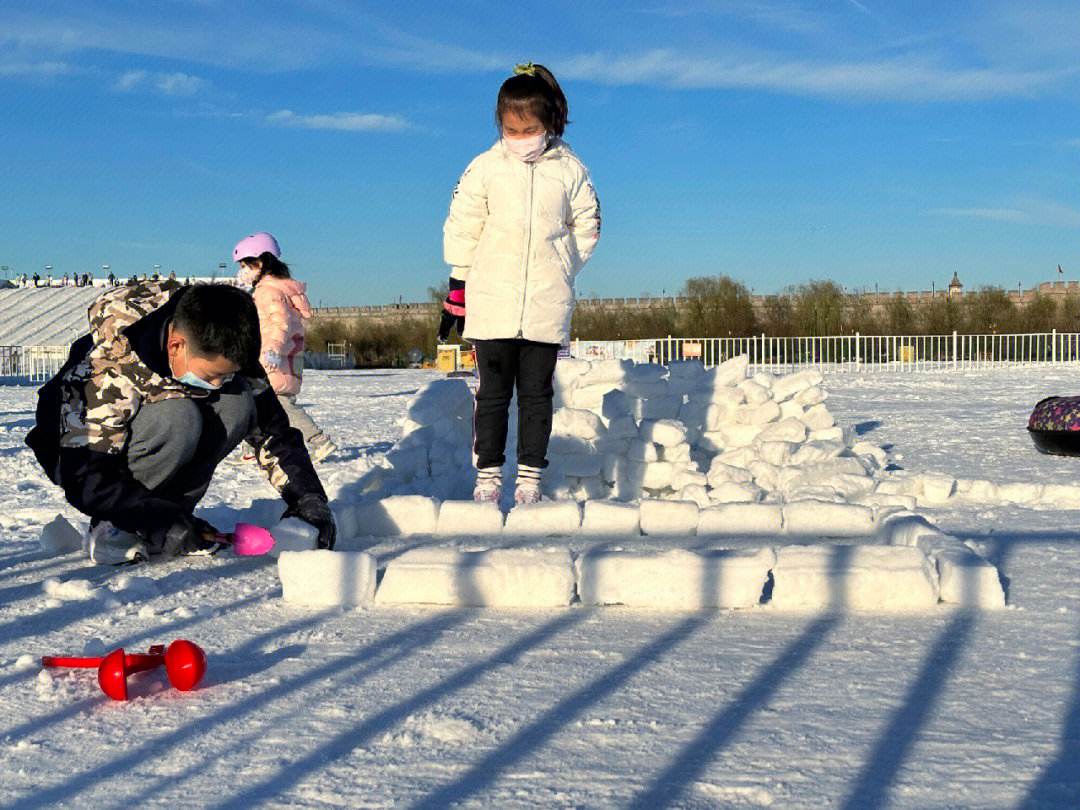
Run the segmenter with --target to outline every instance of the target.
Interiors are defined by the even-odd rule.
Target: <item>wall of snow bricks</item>
[[[771,589],[770,607],[785,611],[840,609],[891,612],[927,610],[939,604],[988,609],[1005,607],[1005,598],[997,568],[963,541],[944,533],[920,514],[854,505],[806,501],[789,504],[728,504],[701,510],[691,502],[646,501],[639,505],[604,501],[543,503],[516,507],[505,518],[495,505],[402,496],[354,506],[336,505],[337,516],[342,525],[363,526],[371,536],[428,535],[432,544],[411,549],[388,561],[378,587],[375,557],[364,552],[283,552],[278,562],[285,601],[309,606],[422,604],[511,608],[551,608],[577,603],[671,610],[755,607]],[[633,548],[633,538],[649,535],[715,537],[717,548],[644,550]],[[576,538],[592,539],[598,544],[577,553],[557,543],[539,548],[499,548],[507,538]],[[760,537],[760,548],[720,548],[723,537]],[[464,547],[439,544],[464,540],[471,544]]]

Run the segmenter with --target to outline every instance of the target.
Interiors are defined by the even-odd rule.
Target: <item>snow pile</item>
[[[374,599],[376,582],[376,559],[365,552],[339,552],[327,550],[311,550],[307,551],[283,551],[278,558],[278,572],[282,587],[284,600],[289,603],[307,606],[356,606],[370,603]]]
[[[50,556],[54,556],[82,550],[84,543],[84,535],[61,515],[57,514],[53,520],[44,526],[39,536],[39,545],[42,551]]]
[[[834,423],[820,371],[806,370],[783,376],[760,372],[749,377],[748,358],[740,355],[708,371],[697,361],[677,362],[667,366],[616,361],[559,360],[554,377],[555,404],[547,470],[542,483],[546,497],[555,500],[676,501],[695,504],[699,510],[730,503],[786,503],[805,500],[859,504],[870,509],[912,508],[916,501],[898,489],[875,491],[878,475],[888,465],[886,453],[871,443],[854,439]],[[469,498],[473,479],[471,447],[472,391],[463,379],[444,379],[426,384],[410,399],[402,423],[403,437],[387,455],[388,467],[375,470],[358,489],[362,493],[387,495],[426,494],[440,499]],[[372,525],[372,535],[400,532],[401,518],[373,510],[358,523]],[[687,507],[668,511],[649,505],[646,522],[653,526],[652,517],[675,521],[663,533],[692,522]],[[510,443],[512,447],[516,409],[512,408]],[[369,533],[363,524],[356,526],[357,534]],[[514,471],[511,461],[505,472],[508,479]]]
[[[401,421],[402,437],[386,455],[387,468],[378,468],[370,483],[370,488],[385,490],[389,494],[427,494],[442,499],[470,497],[474,479],[471,443],[472,439],[473,393],[465,381],[459,378],[438,379],[422,386],[406,405],[406,412]]]
[[[375,601],[380,604],[425,604],[500,607],[562,607],[570,604],[575,590],[575,578],[572,558],[568,549],[509,549],[461,550],[450,548],[420,548],[408,551],[388,563]]]

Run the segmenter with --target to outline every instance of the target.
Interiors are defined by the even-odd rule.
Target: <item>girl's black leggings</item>
[[[553,404],[553,377],[559,346],[517,339],[475,340],[477,366],[480,380],[474,416],[474,445],[478,468],[502,466],[504,462],[508,427],[509,407],[516,385],[518,401],[518,436],[517,459],[519,464],[540,468],[547,467],[546,455],[552,427]]]

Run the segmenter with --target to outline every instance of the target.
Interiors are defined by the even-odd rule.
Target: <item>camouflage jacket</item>
[[[112,290],[99,297],[89,309],[90,334],[73,344],[67,363],[40,391],[36,426],[27,439],[50,478],[64,487],[70,503],[85,513],[132,531],[170,525],[178,516],[177,505],[162,501],[132,478],[122,456],[129,437],[130,424],[142,405],[174,398],[206,398],[210,393],[181,384],[171,376],[163,343],[164,332],[179,299],[187,289],[171,281],[141,283]],[[259,363],[238,372],[248,379],[256,399],[255,427],[246,438],[272,485],[291,506],[304,494],[325,495],[298,431],[292,429]]]

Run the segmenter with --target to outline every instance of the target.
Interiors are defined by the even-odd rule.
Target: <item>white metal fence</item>
[[[43,383],[56,374],[66,361],[69,351],[68,346],[0,346],[0,383]]]
[[[748,355],[752,366],[757,370],[785,371],[808,366],[851,371],[898,370],[957,370],[1004,365],[1025,365],[1080,362],[1080,333],[1054,333],[969,335],[961,334],[904,336],[852,335],[812,337],[770,337],[765,335],[737,338],[682,338],[670,336],[656,339],[617,341],[574,341],[571,346],[571,356],[587,359],[628,359],[642,363],[696,359],[711,367],[738,355]]]
[[[849,335],[814,337],[685,338],[669,336],[664,338],[618,341],[572,341],[571,356],[586,359],[629,359],[641,363],[666,363],[677,360],[699,359],[709,368],[738,355],[748,355],[753,368],[780,372],[808,366],[850,371],[900,370],[959,370],[1004,365],[1029,365],[1053,363],[1080,363],[1080,333],[1051,333],[981,335],[950,334],[946,335],[896,336]],[[68,346],[0,346],[0,383],[43,383],[58,372],[70,352]],[[337,366],[337,353],[331,356],[331,367]]]

